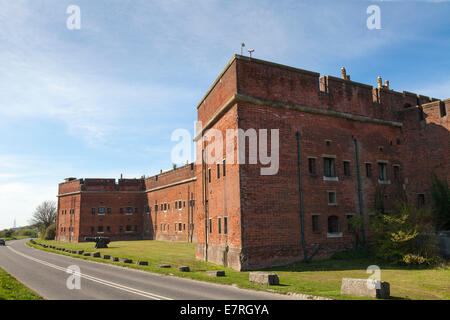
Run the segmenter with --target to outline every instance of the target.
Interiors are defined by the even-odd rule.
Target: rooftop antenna
[[[249,55],[251,59],[252,57],[252,53],[256,50],[252,49],[248,49]]]
[[[241,57],[243,54],[243,48],[245,47],[245,43],[241,43]]]

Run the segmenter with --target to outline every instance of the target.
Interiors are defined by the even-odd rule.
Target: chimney
[[[341,70],[341,75],[342,79],[347,80],[346,70],[345,67],[342,67]]]
[[[381,76],[378,76],[377,80],[378,86],[378,88],[382,88],[382,80]]]
[[[385,80],[385,88],[388,89],[389,89],[389,81],[387,80]]]

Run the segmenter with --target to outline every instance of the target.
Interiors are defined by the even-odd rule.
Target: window
[[[103,233],[104,231],[104,230],[103,226],[98,226],[98,233]]]
[[[179,210],[183,209],[182,208],[182,201],[180,200],[179,199],[178,204]]]
[[[167,211],[167,203],[164,203],[164,211]]]
[[[179,223],[178,226],[178,230],[181,231],[182,231],[182,223]]]
[[[382,181],[386,181],[387,179],[386,167],[386,163],[378,163],[379,180]]]
[[[211,183],[211,168],[208,168],[208,182]]]
[[[133,213],[133,208],[131,207],[127,207],[126,210],[126,214],[128,215],[132,215]]]
[[[366,177],[370,178],[372,175],[372,167],[371,163],[367,163],[365,164],[366,170]]]
[[[183,224],[183,231],[185,231],[185,224]]]
[[[123,227],[122,224],[119,228],[120,233],[124,232],[123,231]]]
[[[123,214],[124,212],[123,208],[120,208],[120,214]]]
[[[146,208],[146,213],[149,214],[151,213],[151,207],[147,205]]]
[[[418,194],[417,197],[417,207],[419,208],[423,208],[425,205],[425,195],[423,194]]]
[[[107,226],[107,231],[108,233],[112,231],[111,230],[110,226]]]
[[[95,215],[96,211],[95,207],[94,209],[93,207],[91,211],[92,215]]]
[[[349,161],[345,161],[343,162],[344,174],[345,176],[349,176],[351,175],[350,170],[350,163]]]
[[[314,158],[308,158],[308,166],[309,174],[314,175],[316,174],[316,159]]]
[[[335,234],[340,232],[339,224],[339,220],[337,216],[333,215],[328,217],[328,233],[331,234]]]
[[[178,202],[176,201],[175,201],[175,209],[179,208],[178,207],[177,204],[178,206]]]
[[[324,160],[324,176],[327,177],[335,177],[335,159],[333,158],[329,158],[325,157]]]
[[[396,180],[400,180],[400,167],[399,165],[395,165],[393,166],[394,172],[394,179]]]
[[[161,202],[160,208],[161,206],[161,211],[165,210],[164,209],[164,206]]]
[[[158,210],[158,206],[159,205],[155,204],[155,212],[159,211]]]
[[[217,163],[217,179],[220,179],[220,163]]]
[[[327,191],[328,199],[328,205],[336,205],[336,192],[334,191]]]
[[[132,228],[131,225],[127,225],[126,228],[126,232],[132,232]]]
[[[98,214],[100,215],[104,215],[105,213],[105,208],[103,207],[99,207],[98,210]]]
[[[209,233],[212,233],[212,220],[210,217],[209,222]]]
[[[183,209],[185,206],[185,201],[183,201]]]
[[[320,231],[320,226],[319,222],[320,216],[318,215],[312,215],[312,229],[313,233],[319,233]]]
[[[227,222],[228,218],[226,217],[222,218],[224,219],[223,224],[224,224],[223,229],[224,227],[224,234],[227,234],[228,229]]]
[[[218,218],[218,232],[220,235],[222,230],[221,229],[222,226],[221,225],[221,218]]]
[[[223,167],[223,177],[227,176],[226,175],[226,160],[224,159],[222,163]]]
[[[167,206],[167,210],[170,210],[170,203],[168,203]]]
[[[134,231],[137,232],[138,230],[138,225],[135,225],[134,227]]]
[[[107,208],[107,213],[110,214],[112,213],[112,209],[111,208]]]
[[[92,235],[95,231],[95,227],[93,226],[91,226],[91,233]]]

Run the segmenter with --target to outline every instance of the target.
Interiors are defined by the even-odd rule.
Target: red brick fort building
[[[196,242],[196,257],[242,271],[293,262],[305,258],[327,257],[337,251],[352,247],[354,240],[354,230],[348,222],[351,216],[363,217],[363,233],[368,234],[368,223],[375,210],[375,196],[381,197],[386,211],[400,198],[406,198],[410,204],[421,207],[430,205],[431,171],[450,182],[450,137],[449,126],[450,98],[442,101],[413,93],[392,91],[387,81],[383,84],[380,77],[376,88],[352,81],[343,68],[339,78],[261,60],[235,55],[197,106],[198,121],[203,125],[195,140],[198,144],[196,158],[202,160],[148,178],[134,179],[83,179],[69,178],[59,185],[56,241],[82,242],[86,236],[107,236],[114,240],[133,240],[146,239]],[[261,175],[261,168],[268,167],[259,163],[230,164],[223,158],[204,162],[204,153],[210,141],[203,136],[210,129],[217,129],[226,137],[226,130],[279,129],[279,168],[275,175]],[[243,142],[236,139],[235,149]],[[223,144],[224,154],[229,151]]]

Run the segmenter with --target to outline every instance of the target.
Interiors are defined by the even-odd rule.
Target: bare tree
[[[33,214],[32,218],[30,222],[40,230],[45,231],[47,227],[56,222],[57,210],[55,201],[45,201],[39,205],[35,210]]]

